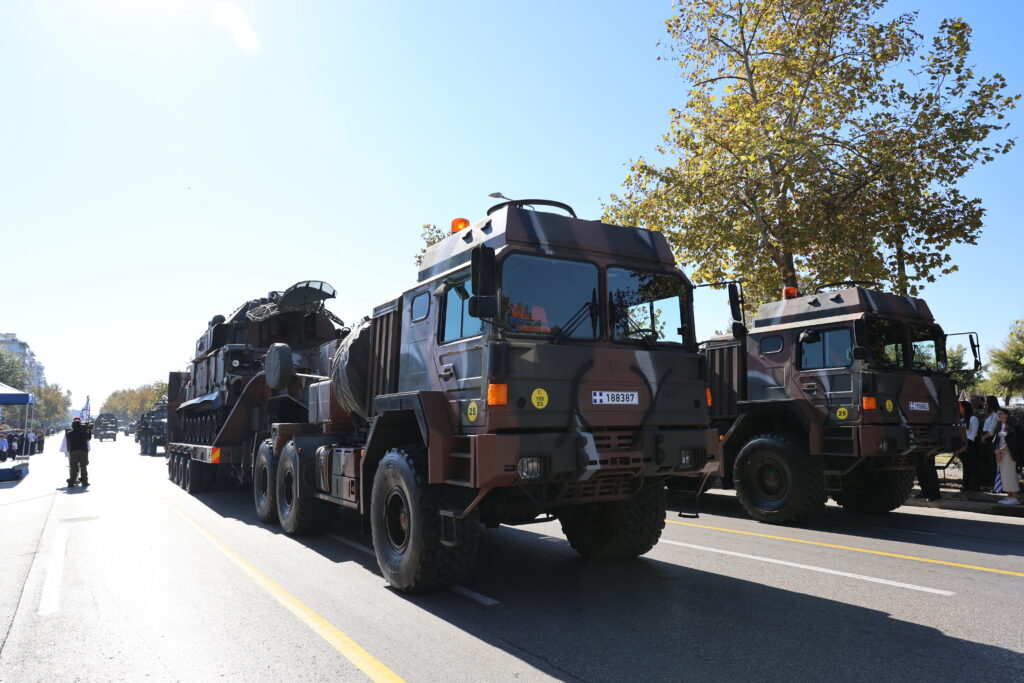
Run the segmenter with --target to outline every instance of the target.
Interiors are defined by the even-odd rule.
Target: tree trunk
[[[896,293],[902,296],[907,296],[907,281],[905,260],[905,256],[902,239],[899,239],[895,246],[896,255],[897,275],[895,284],[896,286]]]

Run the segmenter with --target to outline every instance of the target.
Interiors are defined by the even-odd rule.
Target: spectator
[[[990,395],[986,397],[985,413],[982,419],[982,432],[981,441],[982,445],[979,449],[979,459],[978,476],[983,491],[991,488],[989,483],[995,479],[995,460],[993,446],[993,440],[997,423],[997,412],[999,408],[998,399],[994,396]]]
[[[18,448],[19,445],[17,435],[12,433],[9,438],[9,451],[12,458],[16,457],[19,453]]]
[[[970,493],[975,493],[980,490],[979,463],[980,456],[979,451],[980,443],[979,439],[980,425],[978,418],[974,414],[973,405],[967,401],[960,401],[961,424],[965,430],[966,440],[958,453],[963,467],[962,491],[965,496]]]
[[[994,454],[997,467],[993,492],[997,493],[1004,492],[1008,495],[998,502],[1002,504],[1015,505],[1020,504],[1020,481],[1017,475],[1016,468],[1017,459],[1021,457],[1022,436],[1019,428],[1011,421],[1008,409],[1002,408],[997,411],[997,428],[993,439],[994,447]]]
[[[26,435],[28,455],[35,455],[36,435],[33,430],[29,430]]]
[[[9,443],[7,439],[5,434],[0,433],[0,462],[7,460],[8,456],[9,448]]]

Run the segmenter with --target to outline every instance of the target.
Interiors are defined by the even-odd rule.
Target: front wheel
[[[826,501],[823,475],[820,462],[809,454],[804,446],[794,438],[785,435],[765,434],[753,438],[744,445],[736,459],[733,478],[738,499],[749,514],[759,521],[776,524],[794,524],[806,521],[819,514]]]
[[[864,481],[858,486],[847,487],[833,494],[835,501],[845,509],[849,511],[863,513],[883,513],[891,511],[899,507],[905,502],[913,487],[914,473],[908,469],[899,471],[883,471],[866,473]]]
[[[448,518],[454,529],[456,545],[445,545],[442,541],[442,509],[463,509],[471,497],[471,490],[445,485],[427,485],[427,452],[421,446],[390,450],[381,461],[374,476],[370,508],[371,529],[375,554],[384,577],[396,589],[409,593],[423,592],[458,582],[468,573],[474,563],[479,541],[480,527],[476,512],[463,519]]]
[[[627,501],[599,503],[575,507],[559,515],[562,529],[572,547],[584,558],[600,560],[622,560],[635,558],[648,552],[658,541],[665,525],[666,491],[662,482],[652,485],[647,485]]]

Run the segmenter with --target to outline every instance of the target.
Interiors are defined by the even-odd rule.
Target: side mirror
[[[469,297],[467,308],[467,312],[472,317],[483,319],[494,319],[497,315],[497,298],[494,296],[474,296]]]
[[[851,350],[851,358],[854,360],[863,360],[867,358],[867,349],[862,346],[854,346]]]
[[[732,335],[734,339],[741,340],[745,338],[748,332],[746,328],[741,321],[734,320],[732,323]]]
[[[730,282],[727,288],[731,314],[733,321],[743,322],[743,317],[741,307],[741,302],[738,285],[734,282]]]
[[[818,343],[820,340],[820,332],[815,329],[809,329],[800,333],[798,340],[801,344],[809,344]]]
[[[495,249],[480,244],[471,251],[471,281],[473,294],[482,297],[494,297],[496,293],[496,266]]]

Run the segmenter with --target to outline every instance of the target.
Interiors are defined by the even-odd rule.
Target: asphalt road
[[[66,461],[51,439],[48,453],[32,457],[30,475],[19,483],[0,483],[0,681],[84,680],[354,680],[398,678],[427,681],[532,680],[952,680],[1024,681],[1024,519],[909,507],[884,516],[854,516],[832,506],[814,528],[775,527],[750,521],[728,494],[707,496],[699,520],[670,515],[660,544],[640,561],[594,564],[577,558],[554,523],[485,532],[474,576],[458,589],[409,598],[386,587],[355,517],[342,512],[330,534],[296,539],[256,520],[248,493],[233,489],[190,496],[167,480],[163,457],[142,457],[129,437],[113,442],[95,443],[88,491],[65,489]]]

